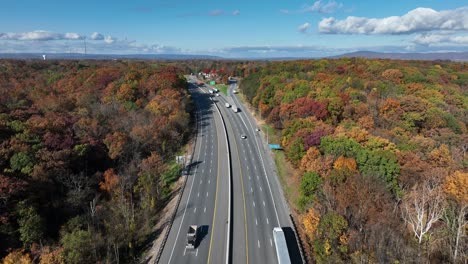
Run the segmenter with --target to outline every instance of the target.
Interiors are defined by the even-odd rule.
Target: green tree
[[[296,138],[287,150],[287,154],[289,159],[296,165],[297,165],[305,154],[305,152],[303,140],[302,138]]]
[[[357,160],[359,171],[365,176],[371,176],[376,177],[381,179],[387,183],[387,189],[391,190],[395,195],[399,196],[401,191],[398,185],[397,177],[399,176],[400,168],[396,155],[392,151],[386,150],[375,150],[371,151],[366,149],[362,149],[357,156]]]
[[[307,206],[311,204],[314,200],[319,190],[323,180],[322,179],[316,172],[305,172],[301,180],[300,187],[300,189],[299,206],[301,210],[305,210]]]
[[[29,154],[24,152],[18,152],[20,153],[16,153],[11,157],[10,162],[10,166],[13,171],[19,171],[24,174],[29,174],[32,172],[33,168],[34,165],[33,160]]]
[[[37,242],[43,237],[43,223],[40,215],[36,212],[35,208],[30,205],[27,205],[26,201],[22,201],[17,205],[18,221],[19,226],[20,240],[28,247],[30,247],[32,243]]]
[[[336,157],[342,156],[347,157],[355,157],[357,153],[359,153],[362,149],[361,145],[352,139],[343,136],[334,138],[333,136],[326,136],[321,138],[320,148],[325,154],[332,155]]]
[[[320,220],[317,231],[317,239],[314,240],[313,245],[315,260],[319,263],[334,263],[340,260],[338,256],[340,252],[346,253],[347,249],[346,247],[339,238],[341,237],[348,227],[348,223],[344,217],[332,211],[325,214]]]
[[[64,250],[63,255],[66,263],[92,263],[92,236],[90,231],[77,229],[66,233],[62,235],[61,242]]]

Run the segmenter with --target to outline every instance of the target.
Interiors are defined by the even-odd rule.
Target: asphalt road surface
[[[225,263],[227,256],[229,263],[278,263],[272,232],[274,227],[282,227],[285,232],[290,256],[292,263],[302,263],[287,205],[277,176],[273,159],[264,138],[258,129],[251,115],[232,91],[237,88],[235,83],[230,85],[227,96],[208,93],[213,88],[205,84],[203,88],[196,88],[196,79],[189,79],[191,93],[198,107],[198,132],[193,162],[177,213],[159,263]],[[199,246],[194,250],[185,249],[188,225],[199,225]],[[231,107],[225,107],[226,102],[237,106],[241,112],[235,113]],[[231,216],[229,212],[229,201],[232,197]],[[232,180],[232,196],[228,191]],[[227,137],[224,128],[222,119],[226,127]],[[243,134],[247,138],[240,138]]]
[[[177,213],[161,256],[159,263],[225,263],[228,250],[228,229],[229,223],[228,219],[229,187],[228,159],[225,130],[220,116],[209,95],[197,88],[195,84],[190,84],[190,91],[197,105],[197,116],[198,130],[194,155],[185,187]],[[198,225],[197,245],[195,249],[186,249],[188,225]]]

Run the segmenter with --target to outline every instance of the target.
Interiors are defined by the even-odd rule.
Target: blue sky
[[[227,1],[160,0],[108,1],[85,0],[75,1],[53,0],[1,0],[0,11],[0,52],[84,52],[85,40],[88,53],[115,54],[150,53],[173,53],[217,55],[225,57],[316,57],[333,55],[360,50],[368,50],[384,52],[421,52],[468,51],[468,5],[466,1],[446,0],[376,1],[365,0],[361,1],[342,0],[312,1],[291,0],[283,1],[249,0]]]

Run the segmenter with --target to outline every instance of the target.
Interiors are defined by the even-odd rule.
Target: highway
[[[160,258],[159,263],[225,263],[228,255],[229,207],[230,178],[228,169],[229,165],[227,152],[226,135],[221,117],[218,111],[211,100],[209,95],[197,88],[195,84],[189,83],[189,89],[197,105],[197,122],[198,130],[196,138],[194,155],[187,180],[177,212]],[[198,232],[197,247],[193,249],[186,249],[187,237],[187,231],[190,224],[199,226]]]
[[[207,92],[213,87],[206,85],[202,88],[195,88],[196,79],[187,78],[191,82],[190,91],[199,109],[197,142],[192,166],[175,219],[159,263],[227,263],[273,263],[278,263],[272,232],[274,227],[282,227],[286,234],[289,234],[288,248],[291,256],[291,263],[302,263],[293,230],[288,208],[275,169],[274,162],[261,135],[261,131],[257,131],[255,120],[232,92],[236,85],[231,83],[227,96],[223,95],[216,96]],[[187,227],[194,224],[202,227],[200,245],[194,250],[185,250]],[[237,113],[225,106],[226,101],[230,106],[234,103],[241,110]],[[229,214],[230,202],[232,207],[231,214]],[[240,136],[246,134],[246,139]]]
[[[217,97],[220,102],[219,107],[224,107],[222,111],[225,117],[231,147],[233,175],[233,231],[233,263],[277,263],[275,248],[272,232],[274,227],[292,228],[289,216],[289,210],[286,204],[275,170],[275,166],[271,156],[269,156],[253,118],[239,100],[232,92],[236,84],[230,84],[227,97],[221,96]],[[245,213],[246,235],[241,236],[238,224]],[[225,108],[226,103],[235,104],[241,111],[236,113],[231,108]],[[241,196],[246,209],[243,213],[237,204],[241,203]],[[248,245],[244,253],[242,248],[237,245]],[[247,135],[245,139],[240,138],[242,134]],[[235,157],[237,153],[239,158],[237,162]],[[238,177],[236,177],[236,171],[238,171]],[[244,259],[238,256],[246,257]]]

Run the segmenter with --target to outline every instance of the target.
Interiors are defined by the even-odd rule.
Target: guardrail
[[[229,196],[228,207],[228,232],[227,237],[226,258],[226,264],[230,263],[229,262],[230,242],[230,236],[232,224],[231,217],[231,210],[232,210],[231,205],[232,197],[231,198],[232,193],[231,190],[232,186],[231,181],[232,183],[231,163],[230,152],[230,147],[229,142],[227,138],[227,131],[224,119],[219,108],[217,104],[212,100],[214,104],[217,109],[222,122],[225,134],[227,150],[228,163],[229,183],[229,188],[228,186],[229,191],[228,198]]]

